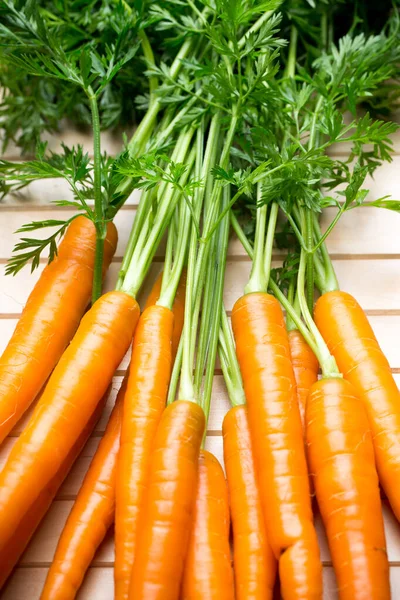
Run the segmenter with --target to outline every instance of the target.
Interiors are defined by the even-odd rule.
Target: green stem
[[[291,27],[290,39],[288,60],[285,71],[285,77],[289,78],[293,78],[295,74],[296,65],[297,49],[298,31],[294,24]]]
[[[210,237],[215,230],[215,224],[221,197],[223,187],[221,181],[216,181],[210,199],[210,209],[206,215],[203,233],[200,243],[199,253],[196,268],[196,284],[201,281],[204,276],[204,272],[208,253],[208,241]],[[229,129],[226,135],[221,155],[220,164],[222,168],[227,169],[229,162],[230,151],[234,136],[238,120],[238,115],[234,112],[231,120]],[[222,211],[217,220],[219,223],[222,219],[220,218],[229,212],[229,208],[225,207]]]
[[[317,126],[319,115],[322,105],[324,101],[324,97],[320,95],[317,101],[314,111],[310,129],[310,133],[308,145],[308,149],[310,150],[314,147],[316,139],[317,131]]]
[[[314,251],[318,250],[320,247],[325,241],[345,211],[346,209],[345,204],[342,204],[342,205],[331,222],[323,235],[321,234],[317,243],[314,247],[313,250]]]
[[[311,210],[305,207],[305,236],[306,245],[308,249],[307,254],[307,301],[310,312],[312,313],[314,304],[314,256],[312,250],[314,239],[314,234],[312,218],[313,214]]]
[[[95,257],[92,292],[92,304],[100,297],[102,290],[103,266],[104,243],[107,229],[104,217],[104,213],[101,184],[101,145],[100,122],[97,99],[93,89],[89,86],[87,93],[90,105],[92,117],[93,143],[94,193],[94,212],[96,232],[96,240]]]
[[[102,291],[103,268],[104,246],[104,239],[101,235],[97,229],[97,233],[95,249],[95,256],[93,276],[92,295],[92,304],[94,304],[101,295]]]
[[[266,222],[267,212],[268,209],[266,204],[258,207],[256,213],[256,228],[254,248],[252,267],[250,277],[244,291],[245,295],[249,293],[267,291],[268,284],[268,280],[266,276],[264,259],[265,241]],[[257,190],[257,204],[261,199],[261,185],[258,183]]]
[[[288,289],[287,298],[288,302],[294,307],[295,295],[295,278],[291,278]],[[286,327],[288,331],[290,331],[297,328],[295,323],[294,322],[291,318],[289,314],[287,314],[286,319]]]
[[[272,261],[273,246],[275,234],[277,220],[279,209],[278,203],[273,202],[271,206],[266,239],[265,243],[264,264],[264,268],[265,276],[268,282],[270,278],[270,274]]]
[[[276,283],[270,278],[269,287],[271,291],[280,303],[295,325],[295,328],[298,329],[303,336],[305,340],[319,360],[322,358],[319,348],[314,337],[302,320],[299,314],[289,302],[287,298]]]
[[[154,222],[144,246],[137,244],[131,258],[122,287],[122,290],[135,296],[142,283],[150,262],[173,213],[175,207],[181,194],[176,192],[175,188],[172,184],[168,184],[165,192],[160,200],[156,216]],[[194,131],[191,127],[188,131],[182,133],[176,147],[176,162],[184,162]],[[190,167],[183,176],[187,178],[190,172]],[[192,154],[190,160],[194,162],[194,155]]]
[[[174,218],[172,218],[168,230],[167,242],[166,247],[164,259],[163,276],[163,282],[170,274],[172,268],[173,260],[174,247],[176,247],[176,238],[175,231],[174,222],[176,215],[179,211],[179,204],[175,210]],[[161,287],[160,296],[162,295],[162,285]]]
[[[225,272],[227,251],[229,238],[229,216],[227,215],[221,223],[218,239],[216,258],[216,263],[214,267],[216,271],[215,292],[212,302],[213,311],[213,317],[209,327],[211,332],[205,376],[204,389],[202,401],[202,405],[207,419],[209,414],[211,401],[213,380],[214,380],[215,364],[218,345],[220,326],[221,313],[223,306],[223,295]],[[226,186],[223,195],[223,204],[227,205],[229,202],[229,186]]]
[[[151,65],[155,64],[154,54],[152,50],[151,45],[145,31],[141,28],[139,35],[141,42],[142,50],[147,62]],[[158,87],[158,80],[156,76],[150,76],[149,80],[150,94],[150,104],[154,102],[154,93]]]
[[[133,225],[131,229],[126,249],[124,255],[120,270],[116,289],[121,289],[126,275],[127,270],[131,261],[134,250],[138,241],[139,236],[143,229],[144,224],[148,216],[149,211],[151,208],[153,197],[156,192],[154,189],[150,189],[143,192],[137,209]]]
[[[197,248],[198,240],[194,226],[192,226],[191,238],[189,248],[185,308],[185,323],[182,338],[183,342],[178,352],[173,371],[179,371],[180,363],[182,366],[180,388],[180,397],[187,399],[194,399],[195,395],[193,380],[193,350],[197,332],[198,312],[193,305],[197,302],[200,307],[200,293],[202,286],[196,288],[196,294],[194,294]],[[219,119],[214,117],[210,125],[204,160],[202,160],[204,134],[203,129],[198,131],[197,140],[197,153],[196,176],[203,179],[203,187],[196,190],[195,198],[197,215],[199,215],[203,204],[205,187],[212,163],[214,148],[219,132]],[[169,402],[174,394],[171,392],[168,398]]]
[[[156,304],[172,309],[172,307],[181,276],[186,256],[191,222],[190,215],[186,202],[182,198],[182,214],[180,215],[179,226],[179,230],[176,242],[177,249],[172,268],[169,272],[165,268],[162,282],[162,286],[160,296]]]
[[[297,290],[301,312],[308,329],[315,341],[314,347],[310,345],[317,357],[321,366],[323,377],[341,377],[335,359],[331,354],[311,315],[304,292],[305,288],[305,280],[307,257],[303,249],[300,256],[300,264],[299,268]],[[303,330],[299,329],[304,336]],[[305,340],[309,343],[309,340]]]
[[[189,251],[187,288],[185,310],[185,320],[182,349],[179,349],[174,367],[174,377],[176,372],[175,367],[182,361],[181,377],[179,395],[186,399],[193,399],[195,392],[193,382],[193,360],[197,329],[200,300],[205,281],[210,245],[201,240],[196,256],[198,238],[192,235]],[[210,159],[215,160],[215,149],[218,144],[221,115],[217,113],[211,121],[202,173],[205,184],[204,189],[207,189],[207,183],[212,164]],[[222,189],[222,183],[217,181],[210,196],[204,221],[203,238],[209,234],[218,213]],[[229,162],[230,150],[236,127],[238,118],[235,111],[231,120],[229,129],[226,135],[220,161],[221,167],[226,168]],[[171,391],[168,397],[168,403],[173,397],[175,392]]]
[[[324,265],[324,274],[323,287],[320,288],[321,293],[339,290],[339,285],[333,265],[327,248],[325,242],[320,245],[320,249]],[[313,225],[315,233],[316,233],[317,239],[321,239],[322,235],[320,227],[318,220],[318,216],[314,213],[313,220]]]
[[[150,105],[144,117],[140,123],[128,145],[130,154],[132,156],[137,156],[142,153],[152,130],[159,111],[161,107],[161,102],[156,97]],[[173,62],[171,66],[170,73],[171,78],[175,80],[182,66],[182,62],[187,56],[192,46],[192,38],[190,38],[185,41]]]
[[[195,393],[197,398],[202,398],[201,389],[203,377],[207,362],[207,357],[208,349],[210,344],[211,332],[209,324],[213,321],[213,314],[215,314],[215,309],[213,301],[215,294],[215,263],[217,255],[217,236],[214,236],[210,242],[210,250],[206,273],[205,283],[202,303],[197,303],[194,310],[195,322],[198,322],[199,315],[201,307],[201,324],[198,328],[198,338],[196,342],[196,355],[194,375],[194,379]],[[192,352],[191,359],[192,365],[194,360],[194,352]]]
[[[324,265],[319,255],[315,253],[313,258],[314,264],[314,279],[315,285],[319,291],[325,286],[325,270]]]
[[[196,102],[197,98],[193,97],[188,102],[170,121],[168,124],[159,131],[157,131],[153,141],[150,145],[150,150],[155,151],[163,146],[163,144],[167,142],[175,129],[179,123],[185,116]]]
[[[220,343],[220,350],[219,355],[224,378],[228,392],[229,398],[232,406],[244,405],[246,401],[240,369],[236,354],[234,342],[225,309],[226,308],[222,307],[221,319],[221,325],[219,337]]]
[[[250,257],[253,258],[253,248],[242,228],[233,211],[231,209],[230,214],[231,225],[238,238],[242,245],[245,250]]]

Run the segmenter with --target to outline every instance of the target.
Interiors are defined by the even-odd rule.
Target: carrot
[[[177,290],[175,296],[172,311],[174,315],[174,321],[172,335],[172,362],[173,362],[177,353],[184,323],[185,300],[186,280],[187,278],[186,269],[183,269]],[[146,301],[144,309],[145,310],[149,307],[156,304],[160,295],[163,276],[163,272],[161,272],[157,278],[149,295]]]
[[[232,322],[239,364],[241,369],[248,407],[248,415],[257,472],[259,478],[261,498],[269,543],[278,561],[282,595],[284,599],[301,598],[309,600],[322,597],[322,572],[317,538],[313,523],[308,476],[304,449],[301,423],[296,396],[296,385],[290,357],[290,348],[282,311],[277,300],[268,294],[260,292],[247,294],[236,302],[232,314]]]
[[[202,408],[190,401],[178,400],[168,406],[163,413],[154,441],[145,494],[142,505],[137,536],[140,542],[136,550],[135,560],[132,573],[129,598],[136,600],[178,600],[185,558],[188,546],[191,522],[195,501],[199,451],[204,431],[205,417]]]
[[[127,389],[125,396],[121,435],[121,442],[116,471],[115,580],[115,596],[117,600],[128,597],[130,577],[136,549],[137,521],[143,495],[152,446],[159,422],[165,407],[172,365],[171,348],[171,341],[173,325],[173,312],[167,308],[158,305],[147,308],[142,314],[134,337]]]
[[[180,600],[234,600],[235,596],[229,542],[230,520],[228,494],[224,473],[218,460],[209,452],[201,450],[199,458],[197,492],[192,527],[187,555],[185,563],[182,590]]]
[[[11,339],[0,360],[0,444],[31,404],[43,386],[75,332],[90,299],[93,275],[96,237],[95,227],[91,221],[85,217],[81,216],[72,221],[59,247],[58,256],[46,267],[30,295]],[[103,267],[105,272],[115,251],[117,242],[117,233],[114,225],[109,223],[105,246]]]
[[[95,454],[59,540],[53,560],[47,576],[40,600],[63,600],[74,599],[97,549],[114,520],[115,500],[115,475],[122,416],[123,401],[126,389],[127,378],[125,378],[120,389],[104,435]]]
[[[122,292],[110,292],[101,297],[83,318],[76,334],[53,372],[28,425],[14,446],[6,464],[0,475],[0,586],[4,583],[11,567],[3,568],[14,533],[31,509],[37,499],[56,475],[90,420],[107,388],[117,367],[129,346],[138,317],[139,307],[132,297]]]
[[[230,501],[233,532],[233,552],[236,596],[237,600],[265,600],[272,599],[276,574],[276,560],[268,542],[262,510],[258,483],[256,477],[246,406],[240,405],[230,409],[224,418],[223,425],[224,458]]]
[[[387,557],[378,479],[374,462],[374,452],[366,412],[362,402],[357,396],[354,388],[348,381],[338,378],[327,378],[315,383],[311,389],[306,408],[306,431],[309,461],[314,482],[318,503],[326,530],[332,559],[338,584],[340,600],[390,600],[389,566]]]
[[[114,521],[115,503],[115,485],[117,458],[119,449],[123,406],[127,383],[126,375],[118,393],[115,405],[106,428],[104,436],[95,454],[62,533],[41,596],[42,600],[54,598],[71,599],[75,597],[92,559],[106,532]],[[173,306],[174,324],[172,337],[177,349],[180,336],[177,323],[183,326],[184,296],[181,289],[185,284],[185,278],[181,278]],[[157,279],[150,296],[155,304],[158,298],[162,282]]]
[[[345,378],[353,384],[357,394],[364,402],[367,412],[371,429],[377,467],[379,478],[396,516],[400,521],[400,500],[397,490],[400,483],[400,393],[395,382],[388,362],[381,349],[365,314],[354,298],[347,293],[336,291],[323,294],[319,299],[315,307],[315,320],[318,327]]]
[[[115,595],[117,599],[127,598],[135,550],[137,518],[142,498],[152,445],[161,416],[165,406],[172,365],[172,352],[176,353],[183,325],[185,277],[181,277],[172,311],[162,306],[151,306],[150,302],[156,302],[161,289],[161,283],[156,282],[139,322],[133,343],[131,365],[130,363],[128,386],[124,402],[124,411],[121,432],[121,444],[116,471],[116,514],[115,537]],[[175,324],[175,314],[178,318]]]
[[[56,473],[45,488],[43,488],[31,505],[30,510],[25,513],[8,541],[6,552],[1,552],[0,579],[0,586],[2,586],[23,552],[27,544],[33,535],[37,527],[48,510],[57,492],[80,453],[99,417],[104,406],[104,399],[101,400],[92,416],[74,445]]]
[[[292,365],[296,382],[297,396],[302,424],[304,425],[304,420],[306,401],[311,387],[317,381],[318,377],[319,364],[315,355],[308,344],[307,344],[299,330],[293,329],[288,333]]]

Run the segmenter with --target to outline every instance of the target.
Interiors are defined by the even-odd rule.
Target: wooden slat
[[[332,257],[341,259],[352,258],[400,258],[400,214],[392,211],[375,208],[359,208],[344,214],[328,238],[328,247]],[[15,244],[18,240],[20,234],[12,235],[15,231],[25,223],[46,218],[65,219],[67,212],[60,210],[55,210],[50,213],[30,209],[15,212],[8,210],[0,210],[0,219],[7,224],[7,229],[3,230],[0,240],[0,261],[5,262],[11,255]],[[124,252],[135,213],[135,208],[128,208],[118,213],[115,220],[119,235],[119,241],[115,259],[120,259]],[[229,250],[230,257],[244,257],[245,253],[240,243],[236,240],[232,240]],[[321,225],[323,230],[327,227],[336,213],[336,209],[331,208],[325,210],[322,216]],[[43,229],[33,235],[38,238],[48,236],[49,232]],[[163,254],[162,248],[156,253],[157,257]],[[47,257],[43,257],[44,263]]]
[[[354,295],[368,313],[380,311],[386,313],[400,310],[399,280],[393,274],[398,273],[400,279],[400,259],[389,261],[380,259],[372,262],[364,260],[349,259],[345,261],[334,261],[334,265],[341,288]],[[8,315],[18,315],[21,311],[28,296],[45,266],[41,265],[29,278],[25,271],[20,271],[15,277],[5,276],[5,265],[0,265],[0,319]],[[233,259],[228,259],[226,273],[224,295],[224,300],[227,310],[231,310],[235,302],[242,294],[250,273],[251,265],[249,260],[238,261]],[[157,263],[152,266],[139,297],[139,302],[143,304],[155,279],[162,267],[162,263]],[[112,263],[106,277],[104,290],[108,291],[113,289],[117,280],[120,263]],[[273,261],[273,267],[281,266],[279,261]],[[373,277],[374,285],[370,285]]]

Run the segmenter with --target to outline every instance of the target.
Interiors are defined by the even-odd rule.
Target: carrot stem
[[[206,416],[206,422],[208,421],[211,399],[216,357],[217,353],[220,325],[221,311],[223,307],[223,294],[227,251],[229,238],[229,215],[227,214],[223,220],[219,229],[219,233],[216,245],[216,252],[215,261],[209,262],[216,271],[216,277],[214,283],[214,288],[215,292],[212,299],[212,319],[208,326],[210,331],[210,338],[205,376],[204,389],[202,401],[202,406]],[[226,186],[223,192],[223,198],[222,205],[223,207],[229,204],[230,194],[230,186]]]
[[[154,54],[152,50],[151,45],[145,32],[142,28],[138,34],[141,41],[141,45],[144,56],[148,64],[155,64]],[[156,99],[155,100],[154,94],[158,86],[158,79],[154,76],[149,76],[150,100],[150,105],[154,103]]]
[[[181,276],[187,252],[187,247],[191,225],[190,213],[185,201],[182,197],[181,203],[182,213],[180,216],[179,230],[176,239],[172,232],[171,239],[175,241],[177,250],[173,262],[171,269],[164,268],[164,271],[160,296],[157,304],[171,309],[172,307]]]
[[[119,273],[116,289],[121,289],[136,245],[140,234],[143,230],[143,225],[148,215],[152,202],[156,190],[154,188],[149,190],[145,190],[142,194],[136,213],[133,225],[131,229],[126,250],[125,251],[121,266]]]
[[[98,109],[97,98],[90,85],[87,92],[90,105],[92,118],[93,141],[94,193],[94,209],[96,232],[97,232],[94,269],[93,275],[92,304],[100,297],[102,289],[102,269],[104,249],[104,242],[106,234],[106,226],[104,220],[104,215],[101,184],[101,150],[100,127],[100,121]]]
[[[155,99],[150,105],[144,117],[141,121],[128,145],[131,156],[137,156],[142,153],[147,142],[161,106],[160,100]],[[170,75],[172,79],[176,78],[182,66],[182,62],[187,56],[192,46],[192,38],[190,38],[185,41],[171,66]]]
[[[290,35],[289,49],[288,60],[285,71],[285,77],[289,78],[293,78],[295,73],[297,53],[297,49],[298,31],[294,24],[292,25]]]
[[[238,238],[247,254],[248,254],[250,258],[253,258],[253,248],[251,244],[243,230],[232,209],[230,212],[230,217],[231,225]]]
[[[226,312],[224,307],[222,307],[221,316],[221,325],[219,335],[219,356],[222,370],[230,401],[232,406],[238,406],[246,403],[241,373],[236,354],[234,341],[228,320]]]
[[[268,223],[267,234],[265,243],[264,260],[264,271],[267,282],[269,281],[271,268],[272,259],[273,245],[275,234],[277,220],[279,208],[278,204],[274,202],[271,205],[270,213]]]
[[[314,236],[313,235],[312,211],[306,207],[305,211],[305,234],[306,244],[308,249],[306,257],[307,263],[307,279],[306,283],[307,295],[307,302],[310,313],[312,313],[313,309],[314,299],[314,255],[311,250],[313,245]]]
[[[342,377],[334,358],[330,353],[328,348],[313,319],[309,310],[304,291],[305,287],[306,259],[306,253],[301,249],[299,272],[298,275],[298,297],[302,315],[309,330],[315,341],[314,345],[309,344],[315,354],[319,361],[321,366],[323,377],[327,378],[332,377]],[[305,336],[303,331],[299,328],[308,344],[310,340]]]
[[[155,251],[159,243],[179,198],[180,194],[176,194],[174,186],[170,183],[166,189],[165,193],[160,199],[158,208],[153,225],[144,245],[136,244],[124,281],[121,287],[122,290],[132,295],[136,295],[142,283]],[[187,154],[194,131],[191,127],[189,130],[182,132],[177,143],[176,150],[173,154],[172,160],[179,162],[184,161]],[[194,155],[191,154],[189,161],[194,160]],[[188,170],[184,175],[184,178],[188,176]]]
[[[256,215],[256,229],[254,246],[252,267],[250,277],[245,289],[245,294],[261,291],[267,291],[268,281],[266,276],[264,260],[265,236],[267,212],[267,205],[265,204],[257,208]],[[261,184],[257,184],[257,204],[261,199]]]
[[[324,272],[323,289],[320,288],[321,293],[325,293],[329,291],[335,291],[339,290],[339,285],[333,265],[327,249],[325,241],[323,241],[320,246],[321,253],[324,267]],[[313,219],[313,223],[314,231],[318,239],[321,240],[322,234],[318,220],[318,216],[314,213]]]
[[[186,292],[185,315],[182,350],[178,352],[176,363],[176,371],[173,376],[179,372],[181,364],[180,396],[186,399],[195,398],[195,389],[193,377],[193,362],[201,297],[205,279],[206,268],[199,269],[199,260],[202,268],[207,266],[206,260],[202,260],[204,253],[204,244],[198,250],[198,236],[193,225],[189,249],[188,268],[188,278]],[[206,182],[215,159],[215,150],[220,130],[220,116],[217,112],[210,124],[204,159],[201,161],[202,154],[200,154],[197,168],[201,173],[203,187],[198,189],[196,209],[199,215],[204,201]],[[176,391],[170,386],[169,403]],[[207,215],[205,221],[206,226],[209,215]],[[207,246],[206,258],[209,249]],[[200,138],[197,143],[200,144]],[[199,151],[203,149],[199,147]]]

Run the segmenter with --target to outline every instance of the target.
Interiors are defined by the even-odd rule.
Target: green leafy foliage
[[[32,152],[37,141],[46,132],[57,131],[61,118],[67,118],[78,124],[90,125],[90,112],[87,95],[89,86],[96,92],[99,101],[101,124],[105,129],[133,121],[135,89],[146,89],[147,84],[143,74],[143,63],[135,58],[138,47],[138,31],[143,24],[139,11],[122,2],[103,0],[75,0],[70,2],[48,1],[41,3],[24,0],[3,0],[0,4],[0,54],[1,58],[0,83],[6,91],[0,110],[4,147],[12,140],[25,152]]]
[[[31,273],[40,265],[40,257],[45,250],[48,251],[48,264],[52,261],[57,254],[57,240],[61,238],[71,221],[79,215],[75,215],[71,218],[66,220],[49,220],[38,222],[32,222],[25,225],[16,231],[16,233],[25,233],[29,231],[35,231],[39,229],[56,227],[56,231],[49,235],[47,238],[41,239],[22,237],[20,241],[16,245],[14,249],[14,254],[7,263],[6,270],[6,274],[16,275],[27,263],[31,263]]]

